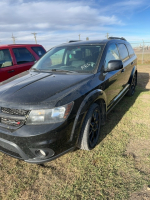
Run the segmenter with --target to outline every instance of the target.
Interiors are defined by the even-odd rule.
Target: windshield
[[[54,48],[45,54],[32,68],[32,69],[42,71],[66,71],[84,73],[90,73],[94,71],[95,70],[99,54],[100,55],[101,55],[103,47],[103,45],[79,45],[75,46],[68,46],[58,47]]]

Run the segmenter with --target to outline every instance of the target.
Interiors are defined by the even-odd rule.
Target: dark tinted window
[[[105,60],[105,67],[103,68],[107,69],[108,62],[111,60],[119,60],[120,58],[119,57],[119,53],[116,45],[114,44],[112,44],[108,47]]]
[[[41,57],[47,52],[41,47],[31,47],[34,52],[40,57]]]
[[[133,49],[130,44],[127,44],[128,52],[129,50],[129,55],[131,56],[135,54]]]
[[[119,52],[120,52],[120,56],[122,60],[128,57],[129,56],[128,53],[126,46],[123,44],[118,44]]]
[[[8,49],[2,49],[4,50],[0,50],[0,67],[2,68],[3,67],[7,67],[12,66],[12,61],[10,53]]]
[[[13,48],[13,52],[14,52],[16,58],[17,64],[20,64],[24,63],[31,62],[35,61],[35,59],[31,53],[25,48]]]

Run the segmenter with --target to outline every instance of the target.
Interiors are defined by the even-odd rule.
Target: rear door
[[[0,82],[5,80],[15,75],[16,74],[15,67],[12,56],[11,57],[10,49],[8,48],[4,48],[6,49],[0,49]]]
[[[130,58],[126,45],[122,43],[120,43],[116,46],[118,46],[119,54],[120,52],[120,57],[123,63],[123,68],[122,73],[120,77],[120,81],[123,83],[121,83],[122,85],[124,90],[127,87],[128,83],[132,68],[131,66],[131,62]]]
[[[33,65],[35,60],[37,60],[34,57],[27,48],[23,47],[19,47],[15,48],[12,48],[13,53],[15,58],[16,71],[16,75],[17,74],[30,69]]]

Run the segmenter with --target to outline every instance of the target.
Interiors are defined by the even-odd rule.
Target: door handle
[[[121,73],[125,72],[125,69],[123,69],[122,68]]]
[[[133,63],[135,62],[131,62],[131,65],[135,64]]]
[[[8,73],[16,72],[14,71],[16,70],[12,70],[8,71]]]

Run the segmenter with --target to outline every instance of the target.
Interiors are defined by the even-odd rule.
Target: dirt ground
[[[146,138],[138,139],[134,138],[133,140],[132,138],[126,149],[126,153],[124,153],[128,156],[132,156],[134,160],[135,164],[135,168],[141,172],[145,174],[150,174],[150,168],[149,164],[145,164],[147,163],[147,160],[150,155],[150,139]],[[146,89],[150,90],[150,66],[148,65],[141,65],[139,66],[138,67],[138,86],[144,88],[142,89]],[[145,185],[141,190],[136,192],[132,193],[129,199],[130,200],[150,200],[150,185]],[[150,96],[148,95],[143,95],[142,98],[143,103],[146,102],[150,101]]]

